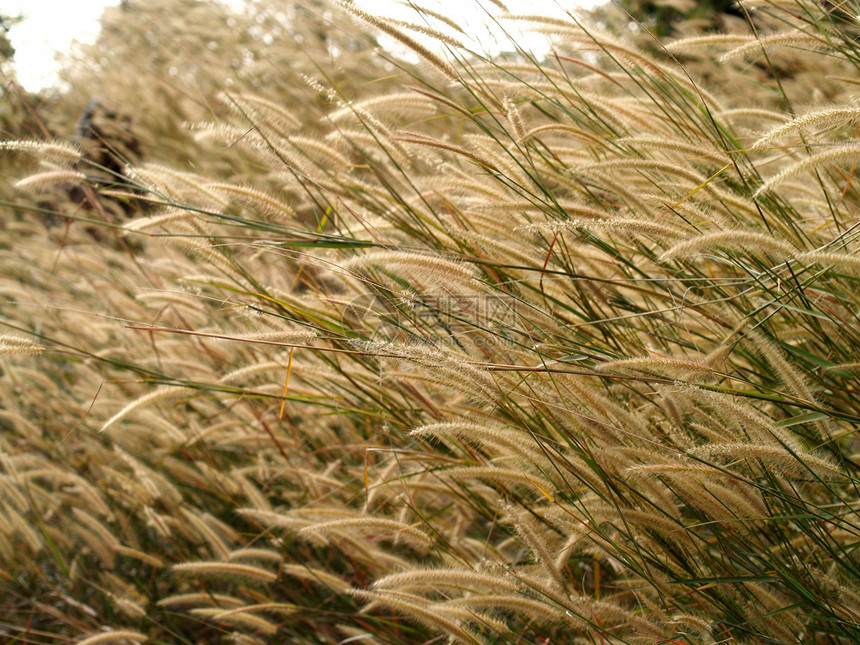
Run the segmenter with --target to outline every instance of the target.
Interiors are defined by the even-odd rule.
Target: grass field
[[[547,34],[553,46],[540,60],[522,49],[491,56],[467,49],[460,26],[419,8],[409,25],[336,4],[325,10],[336,31],[291,68],[284,38],[264,38],[252,26],[286,37],[272,8],[258,7],[260,19],[230,18],[188,2],[220,49],[180,42],[116,11],[99,47],[130,63],[144,58],[135,34],[165,49],[164,76],[142,78],[120,65],[72,68],[84,89],[102,83],[122,128],[140,140],[139,160],[113,172],[80,139],[6,141],[3,163],[21,179],[3,198],[0,276],[0,639],[10,643],[668,643],[850,644],[860,641],[858,466],[860,328],[858,32],[856,2],[749,1],[715,33],[688,24],[660,42],[619,12],[558,18],[510,15],[491,2],[497,23]],[[72,122],[77,99],[66,97],[52,118]],[[373,49],[375,32],[398,44],[391,54]],[[171,8],[155,2],[147,19]]]

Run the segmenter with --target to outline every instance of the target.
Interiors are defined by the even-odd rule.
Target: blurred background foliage
[[[373,52],[379,45],[373,32],[333,11],[325,0],[304,0],[298,3],[249,0],[241,12],[212,0],[127,0],[104,11],[99,38],[64,55],[59,85],[39,93],[26,93],[16,84],[9,60],[15,55],[6,33],[17,19],[0,15],[0,68],[5,88],[0,107],[0,123],[5,138],[57,136],[72,137],[89,101],[96,100],[107,111],[122,117],[122,125],[140,142],[142,158],[168,164],[193,165],[200,172],[207,163],[185,138],[185,125],[225,114],[229,107],[213,100],[223,89],[238,94],[247,92],[277,100],[290,95],[289,110],[298,116],[315,113],[330,97],[294,90],[307,84],[305,78],[321,78],[352,100],[369,91],[380,92],[398,82],[398,67]],[[592,14],[613,30],[632,36],[645,29],[660,37],[671,35],[683,24],[685,34],[729,28],[742,19],[732,0],[715,0],[706,2],[621,0],[620,9],[598,7]],[[221,173],[231,171],[222,164],[236,164],[242,155],[219,160]],[[4,179],[4,194],[8,197],[8,182]]]
[[[642,27],[660,38],[673,35],[681,25],[685,31],[699,31],[707,32],[725,29],[732,17],[742,17],[742,13],[734,0],[708,0],[704,1],[688,0],[620,0],[617,4],[625,11]]]

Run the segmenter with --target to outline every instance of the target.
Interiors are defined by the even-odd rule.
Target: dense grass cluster
[[[539,60],[523,50],[489,57],[465,49],[457,26],[418,8],[413,25],[332,6],[408,48],[410,57],[380,83],[341,85],[322,67],[290,96],[225,88],[212,122],[189,124],[183,140],[202,149],[199,171],[144,162],[109,182],[73,144],[51,141],[2,144],[42,163],[18,185],[31,196],[5,212],[0,251],[0,634],[11,642],[298,643],[853,643],[860,639],[857,374],[860,369],[860,224],[857,6],[848,3],[744,2],[748,20],[728,22],[725,33],[687,35],[662,44],[622,22],[510,15],[495,1],[498,23],[547,34],[552,52]],[[59,207],[69,185],[83,186],[89,209]],[[135,203],[134,218],[116,219],[109,204]],[[51,230],[34,214],[48,210],[66,218]]]

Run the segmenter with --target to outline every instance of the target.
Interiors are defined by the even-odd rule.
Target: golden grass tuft
[[[856,566],[860,335],[856,67],[860,59],[853,18],[837,3],[759,2],[745,19],[725,15],[721,32],[707,36],[695,22],[677,22],[677,42],[658,42],[609,6],[590,16],[497,16],[500,23],[550,38],[551,54],[468,51],[465,33],[447,17],[412,6],[408,21],[327,2],[283,7],[264,0],[237,14],[220,4],[152,0],[109,10],[100,43],[68,78],[76,94],[104,92],[115,105],[97,118],[103,141],[28,140],[28,122],[10,123],[0,162],[22,186],[1,182],[0,291],[0,613],[8,638],[43,642],[451,643],[852,643],[860,641]],[[55,103],[70,132],[80,110],[69,95]]]

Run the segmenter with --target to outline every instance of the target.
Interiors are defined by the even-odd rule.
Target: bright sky
[[[16,51],[15,60],[19,81],[26,89],[34,91],[51,84],[55,80],[56,64],[53,54],[68,50],[73,39],[83,42],[91,42],[96,38],[99,28],[98,20],[105,6],[119,4],[119,0],[0,0],[0,13],[7,16],[23,15],[26,19],[11,30],[9,36]]]
[[[0,0],[0,14],[10,16],[25,15],[25,20],[13,28],[9,35],[16,50],[15,64],[19,82],[28,90],[36,91],[55,83],[58,65],[54,54],[68,50],[73,40],[80,42],[94,42],[99,30],[99,19],[104,7],[118,5],[120,0]],[[545,13],[559,15],[563,7],[588,6],[597,4],[599,0],[507,0],[506,4],[513,13]],[[475,0],[438,0],[426,4],[443,12],[463,26],[480,25],[482,13]],[[402,13],[393,10],[394,0],[359,0],[359,4],[378,15],[402,17]],[[539,42],[525,40],[530,48],[540,47]],[[228,0],[228,4],[241,4],[241,0]]]

